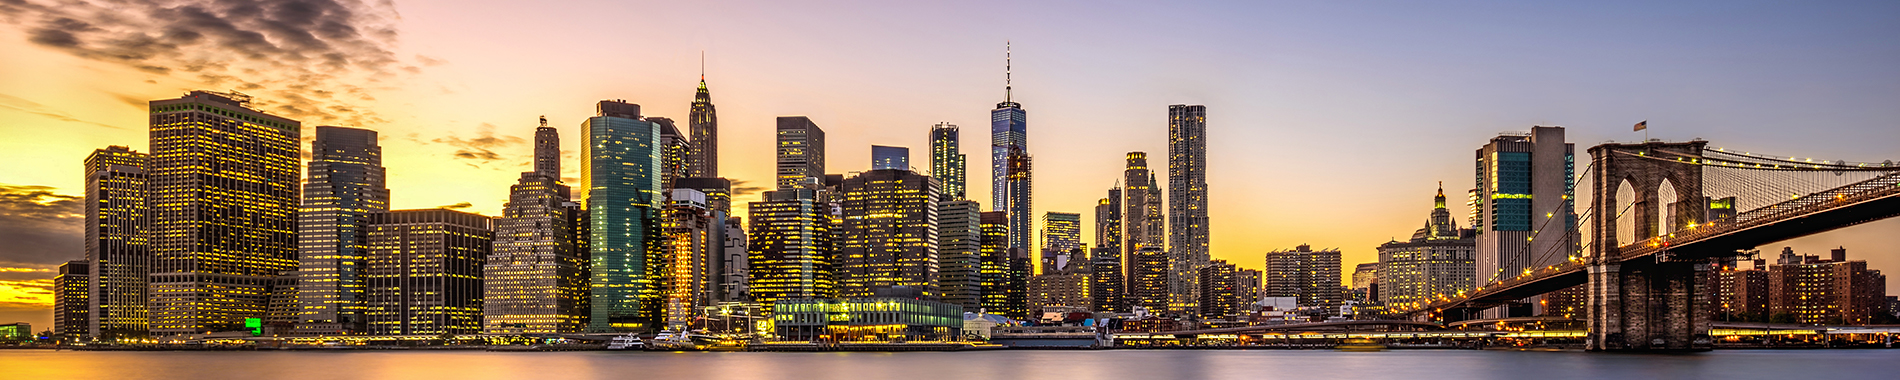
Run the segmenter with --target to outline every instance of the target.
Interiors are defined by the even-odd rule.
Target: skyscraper
[[[1108,197],[1101,199],[1095,209],[1095,246],[1091,259],[1091,295],[1097,311],[1129,312],[1125,301],[1126,285],[1122,247],[1122,227],[1121,188],[1109,189]]]
[[[979,215],[981,206],[977,201],[955,200],[938,203],[938,248],[940,268],[939,275],[941,292],[945,303],[963,306],[967,310],[976,310],[981,307],[982,283],[982,232]]]
[[[87,321],[84,326],[89,336],[109,341],[122,337],[139,337],[147,335],[150,328],[148,301],[149,278],[153,263],[149,242],[150,219],[148,197],[147,155],[135,152],[124,146],[113,146],[95,151],[85,160],[86,207],[85,242],[85,256],[91,275],[87,290]]]
[[[1528,268],[1537,268],[1564,262],[1578,251],[1572,186],[1575,179],[1573,145],[1564,141],[1564,128],[1536,126],[1528,133],[1506,133],[1493,138],[1476,152],[1477,165],[1476,188],[1476,264],[1475,287],[1511,278]],[[1524,300],[1531,305],[1538,305],[1537,299]],[[1507,317],[1493,313],[1490,317]]]
[[[60,265],[53,280],[54,299],[53,308],[54,325],[51,331],[66,340],[77,341],[89,336],[90,312],[89,290],[92,279],[89,269],[89,262],[85,260],[74,260]]]
[[[942,200],[948,201],[967,200],[966,185],[966,156],[960,152],[960,131],[958,126],[946,122],[942,122],[933,126],[930,133],[931,151],[931,176],[938,179],[942,188]]]
[[[688,116],[691,140],[696,145],[691,154],[689,176],[700,178],[720,178],[718,167],[718,132],[716,111],[710,97],[703,73]]]
[[[522,173],[517,183],[509,188],[509,201],[504,206],[502,218],[496,220],[493,247],[484,264],[483,331],[490,333],[574,333],[584,331],[589,315],[589,284],[586,210],[570,199],[570,188],[560,181],[559,139],[557,129],[547,126],[543,123],[536,131],[535,171]]]
[[[981,260],[982,292],[982,307],[986,312],[1017,319],[1028,318],[1027,294],[1027,281],[1031,267],[1026,252],[1009,246],[1009,219],[1006,212],[984,212],[979,215],[982,233],[982,256]]]
[[[1207,206],[1206,111],[1203,105],[1169,105],[1169,145],[1168,242],[1170,262],[1170,293],[1173,297],[1171,303],[1182,309],[1192,309],[1192,304],[1202,297],[1194,296],[1201,288],[1193,284],[1199,277],[1195,268],[1207,265],[1210,259],[1208,248],[1210,231]]]
[[[723,241],[719,269],[721,278],[717,285],[719,302],[747,302],[751,300],[750,290],[748,282],[749,274],[747,235],[740,217],[728,217],[723,225],[724,232],[721,237]]]
[[[666,273],[665,282],[668,326],[682,326],[688,324],[700,306],[712,306],[720,273],[718,267],[722,245],[724,214],[710,208],[705,193],[692,189],[672,189],[665,217],[664,229],[666,249],[665,262]]]
[[[638,331],[656,327],[663,316],[663,304],[659,278],[664,250],[661,235],[660,214],[664,197],[662,189],[664,155],[659,124],[640,119],[640,105],[604,100],[597,104],[597,115],[584,122],[583,180],[587,181],[585,199],[591,221],[590,256],[591,311],[588,332]]]
[[[1294,297],[1300,306],[1334,307],[1343,304],[1345,290],[1342,284],[1341,252],[1335,249],[1314,251],[1307,245],[1301,245],[1292,250],[1277,250],[1267,253],[1263,295],[1267,297]]]
[[[922,292],[925,297],[940,297],[939,280],[937,183],[929,177],[904,169],[882,169],[869,171],[845,180],[841,186],[843,222],[834,274],[839,282],[839,297],[853,298],[872,297],[881,289],[901,286]]]
[[[894,169],[907,171],[911,169],[908,161],[909,155],[909,150],[905,147],[899,147],[872,145],[872,170]]]
[[[1014,102],[1010,82],[1009,52],[1006,45],[1006,99],[992,110],[991,114],[993,211],[1008,212],[1009,246],[1027,252],[1033,250],[1031,171],[1030,156],[1028,152],[1026,138],[1026,114],[1020,103]]]
[[[829,205],[821,201],[818,186],[814,183],[806,187],[797,187],[764,192],[762,201],[748,203],[747,231],[748,237],[748,289],[754,302],[762,303],[768,308],[778,300],[826,297],[833,293],[831,219]]]
[[[445,209],[419,209],[371,214],[365,233],[368,249],[364,271],[367,294],[366,311],[369,333],[373,335],[408,335],[475,334],[483,332],[483,266],[492,246],[492,221],[489,217]]]
[[[688,177],[690,168],[689,157],[695,148],[677,128],[671,118],[659,117],[645,117],[646,121],[656,124],[660,130],[661,152],[661,189],[668,189],[675,188],[677,180]]]
[[[1043,219],[1043,243],[1041,249],[1040,274],[1052,274],[1066,269],[1074,262],[1085,262],[1087,255],[1083,251],[1084,245],[1081,241],[1081,214],[1060,212],[1045,212]]]
[[[1377,300],[1391,306],[1401,306],[1411,303],[1426,303],[1440,295],[1451,296],[1474,289],[1475,280],[1474,243],[1471,230],[1458,228],[1450,216],[1442,186],[1434,199],[1435,205],[1429,217],[1408,241],[1391,241],[1379,247]]]
[[[156,261],[150,277],[152,334],[169,335],[243,329],[245,318],[265,318],[273,291],[291,291],[273,285],[278,277],[297,268],[296,216],[299,205],[300,122],[250,109],[248,96],[194,90],[181,98],[152,101],[149,106],[151,154],[147,165],[152,248]]]
[[[776,141],[777,188],[782,190],[796,187],[803,182],[805,178],[822,178],[826,177],[825,166],[825,136],[823,130],[805,116],[781,116],[777,118]]]
[[[364,316],[364,286],[361,270],[366,256],[363,229],[371,214],[388,211],[390,196],[376,131],[328,126],[318,126],[315,130],[301,210],[298,215],[299,264],[297,302],[301,308],[294,330],[301,334],[346,335],[362,333],[366,328]]]
[[[1242,308],[1253,300],[1243,294],[1239,268],[1222,260],[1214,260],[1208,265],[1198,268],[1196,285],[1200,289],[1194,293],[1198,294],[1199,316],[1205,320],[1240,320],[1246,310]]]
[[[1155,182],[1155,176],[1147,165],[1146,154],[1142,152],[1129,152],[1126,157],[1126,167],[1123,180],[1127,187],[1122,191],[1124,248],[1127,264],[1127,302],[1132,306],[1141,306],[1157,313],[1170,310],[1170,302],[1174,300],[1171,286],[1175,283],[1171,264],[1165,248],[1165,215],[1163,211],[1162,189]]]

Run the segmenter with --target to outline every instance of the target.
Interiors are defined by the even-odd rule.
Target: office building
[[[904,147],[883,146],[872,145],[872,170],[884,170],[888,169],[909,171],[911,168],[909,164],[909,153],[908,148]]]
[[[148,279],[153,263],[149,242],[150,219],[148,197],[147,155],[122,146],[111,146],[93,151],[85,161],[85,214],[84,237],[85,258],[90,274],[85,309],[88,320],[83,325],[90,337],[110,341],[123,337],[143,337],[149,332]]]
[[[362,334],[365,330],[364,276],[361,271],[367,257],[363,229],[371,214],[389,211],[390,196],[376,131],[364,129],[321,126],[315,128],[316,137],[312,142],[301,210],[298,215],[298,247],[299,259],[296,300],[300,310],[295,320],[294,332],[304,335],[341,335]]]
[[[747,232],[748,239],[748,288],[753,302],[762,303],[767,309],[779,300],[829,297],[834,291],[832,268],[832,217],[829,204],[821,202],[818,186],[814,183],[807,186],[764,192],[762,201],[748,203]]]
[[[491,250],[493,238],[491,218],[481,215],[444,209],[419,209],[371,214],[365,235],[368,248],[364,273],[367,288],[366,309],[368,332],[372,335],[410,335],[479,334],[483,327],[483,265]]]
[[[966,167],[966,156],[960,152],[960,130],[958,126],[943,121],[933,126],[930,133],[931,153],[931,176],[939,180],[942,192],[942,200],[949,201],[967,200]]]
[[[1026,143],[1026,114],[1021,104],[1014,102],[1010,85],[1009,55],[1006,46],[1006,99],[991,110],[992,211],[1007,212],[1009,233],[1008,246],[1029,253],[1032,249],[1032,213],[1031,160]]]
[[[1194,284],[1198,277],[1195,269],[1209,263],[1209,237],[1206,136],[1206,107],[1201,105],[1170,105],[1168,109],[1169,137],[1167,216],[1168,236],[1167,245],[1170,267],[1169,292],[1172,298],[1170,303],[1177,310],[1192,310],[1194,302],[1201,298],[1193,294],[1201,288]]]
[[[1434,207],[1425,223],[1406,241],[1391,241],[1378,247],[1378,288],[1376,293],[1368,293],[1377,301],[1394,307],[1423,305],[1441,296],[1454,296],[1474,289],[1476,270],[1476,243],[1470,229],[1460,229],[1451,218],[1442,187],[1434,198]]]
[[[53,281],[54,294],[53,311],[54,325],[52,332],[63,339],[76,340],[90,336],[89,327],[91,316],[89,290],[92,277],[89,268],[89,262],[85,260],[75,260],[60,265]]]
[[[241,330],[246,318],[264,318],[271,307],[272,291],[295,291],[275,285],[277,277],[297,269],[296,215],[299,208],[301,123],[252,109],[247,95],[192,91],[183,97],[149,102],[151,152],[147,162],[151,248],[155,259],[150,277],[151,334],[168,335]]]
[[[1262,286],[1263,275],[1261,271],[1250,269],[1238,269],[1236,276],[1238,280],[1236,293],[1241,297],[1240,301],[1244,304],[1253,304],[1264,298],[1261,294],[1263,289]]]
[[[664,200],[663,188],[664,156],[660,125],[640,118],[640,105],[616,101],[602,101],[597,104],[597,115],[583,123],[584,139],[582,178],[587,183],[584,197],[590,220],[590,303],[589,332],[625,332],[650,330],[659,324],[663,313],[662,290],[660,280],[664,253],[660,216]]]
[[[1198,270],[1196,283],[1200,318],[1204,320],[1241,320],[1246,313],[1245,307],[1251,304],[1253,299],[1244,293],[1239,268],[1222,260],[1212,260],[1209,265],[1202,266]]]
[[[1042,219],[1043,239],[1041,247],[1040,274],[1052,274],[1066,270],[1072,265],[1071,263],[1086,265],[1087,257],[1081,234],[1081,215],[1077,213],[1053,212],[1046,212]]]
[[[718,301],[722,303],[750,302],[751,298],[748,280],[750,271],[748,265],[748,238],[740,217],[728,217],[722,227],[725,231],[720,238],[723,242],[719,268],[720,278],[716,288],[718,289]]]
[[[711,101],[703,73],[689,112],[688,121],[691,135],[690,139],[695,148],[690,154],[688,176],[699,178],[719,178],[718,155],[718,124],[715,107]]]
[[[1067,309],[1084,310],[1094,310],[1093,300],[1089,291],[1090,279],[1088,273],[1058,272],[1031,276],[1028,283],[1027,302],[1030,309],[1030,317],[1034,319],[1044,319],[1044,313]]]
[[[1125,299],[1126,289],[1125,272],[1122,249],[1123,237],[1121,232],[1122,225],[1121,188],[1113,188],[1108,191],[1108,196],[1099,200],[1094,212],[1095,247],[1090,258],[1091,288],[1091,295],[1097,311],[1116,312],[1129,312]]]
[[[965,200],[952,200],[938,203],[938,227],[939,281],[943,302],[962,306],[969,311],[981,308],[982,282],[982,231],[979,217],[981,203]]]
[[[840,298],[784,300],[773,305],[771,311],[775,337],[781,341],[826,342],[877,342],[952,341],[961,339],[964,309],[957,305],[934,301],[903,297]]]
[[[1872,323],[1875,314],[1884,311],[1885,287],[1886,278],[1880,271],[1867,269],[1866,262],[1861,260],[1847,261],[1844,248],[1834,250],[1829,258],[1810,255],[1798,255],[1790,248],[1784,248],[1776,264],[1768,267],[1769,310],[1771,322],[1838,325],[1860,325]]]
[[[807,178],[822,178],[826,177],[825,166],[825,132],[808,118],[803,116],[781,116],[777,118],[776,139],[776,186],[781,190],[797,187]]]
[[[699,191],[705,195],[707,204],[711,209],[730,216],[732,203],[731,190],[731,181],[725,178],[708,178],[690,177],[676,180],[673,189],[691,189]]]
[[[1266,254],[1266,269],[1264,273],[1264,297],[1293,297],[1300,307],[1336,307],[1343,304],[1345,291],[1341,284],[1341,252],[1336,249],[1313,251],[1309,245],[1303,244],[1292,250],[1275,250]]]
[[[662,280],[666,295],[666,316],[668,326],[683,326],[689,323],[701,307],[714,305],[721,270],[717,266],[721,261],[724,215],[708,207],[705,193],[692,189],[672,189],[663,225],[666,249],[663,263],[666,273]]]
[[[1579,254],[1572,186],[1575,179],[1573,145],[1564,141],[1564,128],[1536,126],[1527,133],[1505,133],[1493,138],[1476,152],[1477,172],[1474,196],[1476,263],[1475,287],[1513,278],[1527,268],[1537,268],[1561,263]],[[1503,308],[1488,312],[1490,317],[1505,317]],[[1539,305],[1540,299],[1535,297],[1521,301],[1529,305]]]
[[[1009,246],[1009,218],[1006,212],[991,211],[979,213],[982,252],[980,274],[982,278],[981,309],[990,314],[996,314],[1015,319],[1026,319],[1029,312],[1027,302],[1027,280],[1031,270],[1026,251]]]
[[[1379,276],[1380,262],[1357,264],[1355,268],[1351,273],[1349,290],[1351,293],[1349,299],[1364,304],[1380,303],[1380,281]]]
[[[661,157],[661,189],[674,189],[676,181],[689,176],[690,166],[689,160],[694,147],[685,134],[679,131],[673,120],[663,117],[646,117],[645,120],[658,126],[660,133]]]
[[[1123,180],[1125,187],[1122,192],[1124,248],[1126,259],[1127,302],[1132,306],[1144,307],[1156,314],[1172,310],[1169,302],[1174,301],[1171,284],[1176,283],[1172,264],[1165,247],[1166,218],[1164,213],[1162,190],[1148,166],[1145,152],[1129,152],[1126,157],[1126,167]]]
[[[866,172],[846,179],[841,186],[843,222],[835,275],[839,281],[841,298],[871,297],[877,289],[901,286],[913,289],[930,298],[940,297],[939,280],[937,184],[932,178],[906,169],[880,169]]]
[[[484,264],[483,330],[488,333],[505,334],[548,333],[575,333],[584,331],[589,317],[588,224],[586,210],[570,198],[570,188],[560,180],[561,166],[558,130],[547,126],[542,118],[542,125],[536,129],[534,171],[521,173],[517,183],[510,187],[509,200],[504,206],[502,217],[496,220],[492,249]]]

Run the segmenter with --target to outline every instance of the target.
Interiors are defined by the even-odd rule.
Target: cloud
[[[12,109],[62,121],[87,124],[114,129],[124,129],[119,127],[97,122],[83,120],[32,101],[10,95],[0,94],[0,108]],[[3,4],[5,0],[0,0]]]
[[[744,186],[751,181],[736,179],[731,179],[730,182],[732,197],[737,197],[755,194],[765,190],[765,187],[755,186]]]
[[[18,281],[0,280],[0,310],[35,310],[49,308],[53,302],[52,279],[35,279]]]
[[[473,206],[470,202],[460,202],[455,204],[438,206],[438,208],[443,209],[448,209],[453,210],[464,209],[469,208]]]
[[[434,139],[430,142],[444,144],[457,148],[453,154],[453,158],[476,161],[468,164],[475,167],[507,158],[495,152],[495,150],[526,144],[527,140],[520,137],[503,135],[499,136],[494,134],[495,126],[488,123],[482,123],[479,129],[479,136],[471,139],[466,139],[453,135]],[[525,163],[529,161],[524,158],[521,162]]]
[[[195,81],[200,85],[258,92],[254,106],[271,112],[316,123],[374,124],[384,121],[377,114],[352,103],[370,98],[368,92],[393,74],[415,66],[399,60],[393,50],[398,35],[395,23],[401,17],[388,0],[187,0],[165,1],[93,0],[0,0],[0,21],[22,28],[28,42],[86,59],[117,64],[151,74]],[[441,61],[431,58],[422,62],[438,66]]]
[[[82,235],[84,206],[82,197],[54,193],[51,187],[41,186],[0,184],[0,243],[0,266],[45,268],[52,265],[83,257]]]

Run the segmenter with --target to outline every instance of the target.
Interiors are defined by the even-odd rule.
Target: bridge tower
[[[1635,244],[1648,244],[1649,239],[1693,223],[1702,223],[1706,210],[1700,161],[1707,141],[1673,143],[1653,141],[1635,144],[1606,143],[1588,149],[1593,158],[1592,229],[1588,240],[1591,247],[1587,256],[1587,349],[1595,351],[1650,350],[1704,350],[1711,349],[1708,259],[1673,260],[1666,247],[1653,255],[1625,257],[1618,236],[1618,217],[1625,213],[1634,219]],[[1674,208],[1669,230],[1659,230],[1660,205]],[[1635,191],[1633,200],[1618,200],[1618,191],[1625,182]],[[1659,199],[1664,185],[1669,185],[1676,196],[1673,200]]]

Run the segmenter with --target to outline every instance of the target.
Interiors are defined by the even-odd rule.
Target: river
[[[768,379],[827,380],[894,379],[907,380],[994,379],[1458,379],[1562,380],[1567,379],[1900,379],[1900,350],[1732,350],[1687,354],[1636,354],[1446,350],[1411,350],[1376,352],[1257,350],[1151,350],[927,352],[886,353],[534,352],[506,353],[476,351],[230,352],[106,352],[27,350],[0,350],[0,378],[11,379],[546,379]]]

